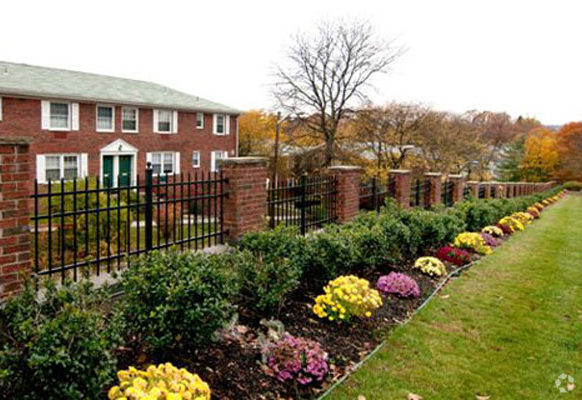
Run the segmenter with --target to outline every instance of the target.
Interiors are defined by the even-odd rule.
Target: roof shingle
[[[142,81],[81,72],[0,61],[0,94],[7,94],[49,98],[134,105],[194,111],[220,112],[232,114],[239,114],[236,109],[154,83]]]

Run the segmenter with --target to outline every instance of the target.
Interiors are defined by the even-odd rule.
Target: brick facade
[[[453,185],[453,203],[457,203],[464,200],[464,191],[466,183],[464,175],[448,175],[448,179]]]
[[[4,96],[0,93],[2,99],[3,117],[0,123],[0,138],[9,136],[28,137],[33,139],[30,148],[32,160],[31,177],[35,178],[36,170],[35,158],[36,154],[65,153],[88,153],[88,176],[99,176],[101,165],[100,149],[120,138],[138,149],[137,158],[137,173],[142,174],[145,169],[146,153],[162,151],[180,152],[180,172],[186,173],[198,171],[205,172],[210,170],[211,157],[210,152],[219,150],[227,151],[230,158],[236,156],[237,136],[237,116],[230,116],[230,135],[219,136],[212,133],[213,125],[213,113],[205,113],[203,130],[196,127],[196,112],[178,110],[178,132],[174,134],[159,134],[153,132],[153,108],[139,107],[138,133],[123,133],[121,129],[122,119],[122,105],[115,105],[115,132],[96,132],[96,103],[79,103],[79,131],[62,131],[41,130],[41,99],[16,98]],[[193,151],[200,151],[201,168],[193,168],[192,162]]]
[[[29,218],[29,156],[29,141],[24,139],[0,138],[0,298],[4,298],[19,291],[23,283],[23,278],[30,273],[30,235],[28,230]]]

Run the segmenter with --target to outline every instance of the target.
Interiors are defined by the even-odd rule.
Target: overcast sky
[[[395,40],[409,51],[396,63],[390,74],[375,81],[376,91],[370,95],[378,103],[396,100],[423,102],[438,109],[462,112],[469,109],[507,111],[513,116],[535,116],[548,125],[582,119],[582,22],[582,2],[576,0],[516,1],[441,1],[294,0],[290,1],[140,1],[41,1],[11,0],[2,2],[0,14],[0,60],[64,68],[153,81],[241,109],[271,108],[273,103],[269,94],[273,64],[282,61],[292,34],[309,27],[322,18],[367,18],[384,38]]]

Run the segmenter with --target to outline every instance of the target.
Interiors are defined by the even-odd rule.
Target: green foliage
[[[582,182],[574,181],[570,181],[563,184],[563,188],[572,191],[581,191],[582,189]]]
[[[298,287],[302,273],[297,263],[292,263],[286,258],[273,258],[272,254],[259,253],[257,257],[247,250],[243,250],[240,254],[236,267],[236,271],[239,282],[239,302],[266,315],[271,316],[278,313],[286,298]]]
[[[501,155],[501,161],[499,167],[500,178],[504,181],[519,181],[522,179],[520,167],[524,156],[524,150],[526,135],[520,136],[503,151]]]
[[[75,285],[67,284],[58,289],[49,281],[42,301],[38,299],[35,289],[30,285],[19,295],[7,301],[0,314],[0,394],[3,398],[26,399],[102,399],[102,388],[114,381],[116,369],[116,360],[112,350],[121,344],[121,330],[120,319],[114,316],[104,317],[101,311],[107,299],[106,294],[100,290],[94,290],[90,282],[81,282]]]
[[[122,300],[121,309],[126,319],[129,330],[138,340],[152,350],[160,350],[207,343],[213,338],[213,333],[229,320],[233,312],[231,301],[237,291],[236,280],[232,274],[241,258],[237,254],[207,255],[200,253],[182,253],[172,250],[166,253],[154,252],[139,258],[123,274],[120,282],[125,294]]]
[[[337,225],[330,225],[323,231],[317,232],[308,236],[305,252],[307,259],[307,266],[304,272],[304,277],[312,284],[316,284],[319,286],[324,282],[349,272],[359,265],[361,254],[355,244],[350,237],[342,227]]]

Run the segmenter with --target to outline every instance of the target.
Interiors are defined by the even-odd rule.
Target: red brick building
[[[86,73],[4,62],[0,62],[0,137],[29,137],[33,139],[30,149],[36,161],[31,178],[37,178],[40,183],[45,183],[50,179],[97,176],[123,182],[134,182],[137,174],[142,174],[147,161],[151,161],[156,175],[215,171],[217,159],[236,156],[238,145],[238,110],[153,83]]]

